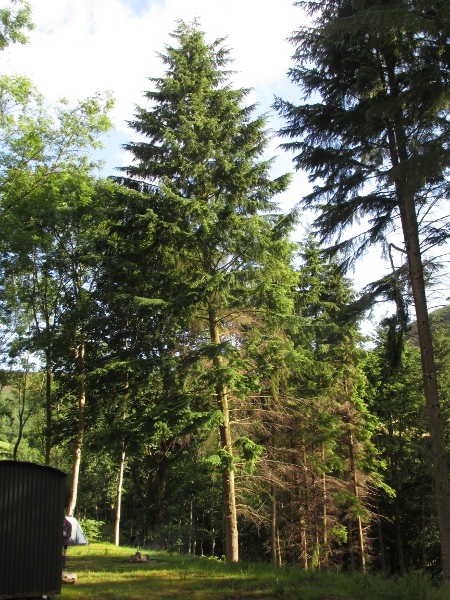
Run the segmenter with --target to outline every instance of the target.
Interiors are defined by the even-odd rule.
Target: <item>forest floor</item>
[[[260,563],[242,563],[227,565],[216,559],[176,554],[149,552],[150,562],[131,563],[131,556],[137,550],[103,543],[93,543],[88,546],[68,547],[66,572],[78,574],[76,584],[63,584],[59,600],[167,600],[177,598],[191,600],[423,600],[450,600],[449,590],[433,588],[428,580],[417,575],[402,579],[383,579],[375,576],[349,575],[316,571],[305,571],[292,567],[273,568],[269,565]]]

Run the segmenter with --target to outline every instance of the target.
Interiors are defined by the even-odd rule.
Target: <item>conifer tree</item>
[[[281,133],[293,139],[284,146],[296,152],[295,165],[310,172],[310,179],[317,182],[313,192],[304,198],[303,206],[318,209],[316,225],[323,238],[333,242],[333,251],[344,251],[347,266],[362,255],[370,244],[379,242],[386,244],[386,237],[398,223],[403,235],[403,242],[416,313],[421,352],[423,380],[433,450],[436,490],[444,578],[450,580],[450,485],[426,297],[420,232],[430,234],[433,244],[444,243],[448,237],[448,222],[437,228],[435,223],[423,228],[431,209],[448,194],[449,153],[450,63],[450,15],[448,2],[440,0],[362,0],[313,0],[299,3],[317,17],[313,27],[304,27],[293,35],[296,65],[290,70],[291,79],[302,87],[306,98],[313,101],[297,106],[278,99],[275,104],[288,123]],[[367,231],[347,239],[340,237],[346,228],[364,217],[369,217]]]
[[[298,447],[303,454],[305,484],[302,498],[303,558],[304,565],[324,565],[330,560],[336,547],[340,546],[340,555],[344,555],[344,537],[346,540],[348,562],[353,569],[359,566],[364,572],[367,556],[363,523],[371,521],[367,498],[368,485],[378,485],[380,478],[370,437],[374,427],[374,420],[369,414],[364,401],[365,378],[361,366],[366,352],[360,347],[361,337],[358,320],[348,313],[354,296],[350,280],[344,276],[336,260],[324,259],[318,243],[309,235],[301,248],[302,264],[299,271],[299,282],[296,301],[296,311],[301,318],[302,326],[291,334],[298,349],[304,348],[303,371],[292,375],[292,384],[299,398],[300,424],[298,428]]]
[[[153,294],[166,302],[160,312],[175,323],[180,331],[197,331],[197,341],[189,349],[205,367],[203,383],[209,394],[210,409],[220,412],[220,446],[227,561],[238,561],[238,537],[233,458],[233,444],[230,420],[230,403],[240,394],[245,394],[254,383],[249,377],[241,355],[238,331],[256,312],[262,295],[265,307],[269,303],[281,310],[289,283],[288,253],[279,250],[286,245],[292,219],[278,216],[272,198],[288,186],[289,175],[272,180],[270,174],[271,160],[260,160],[269,138],[264,117],[251,119],[254,106],[243,106],[249,89],[233,89],[226,83],[229,73],[224,69],[230,60],[222,39],[208,45],[196,24],[190,25],[180,22],[172,36],[176,41],[161,57],[167,68],[164,77],[150,79],[155,89],[144,94],[151,104],[149,108],[138,108],[131,126],[142,138],[125,146],[135,160],[117,181],[128,187],[149,192],[149,209],[156,215],[151,234],[152,242],[145,259],[153,264]]]

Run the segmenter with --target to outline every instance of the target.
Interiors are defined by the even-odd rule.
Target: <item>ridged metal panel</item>
[[[0,598],[16,598],[61,593],[62,552],[62,530],[64,515],[64,485],[66,474],[58,470],[31,463],[8,461],[0,461]]]

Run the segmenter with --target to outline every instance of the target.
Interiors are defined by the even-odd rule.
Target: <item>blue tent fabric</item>
[[[71,523],[72,527],[72,531],[71,536],[69,542],[69,546],[78,545],[88,545],[88,541],[84,534],[83,530],[77,520],[73,517],[66,517],[69,522]]]

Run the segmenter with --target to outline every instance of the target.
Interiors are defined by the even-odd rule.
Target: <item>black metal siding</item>
[[[64,483],[66,475],[59,470],[25,462],[0,461],[0,598],[60,593],[61,589],[62,553],[62,530],[64,515]]]

